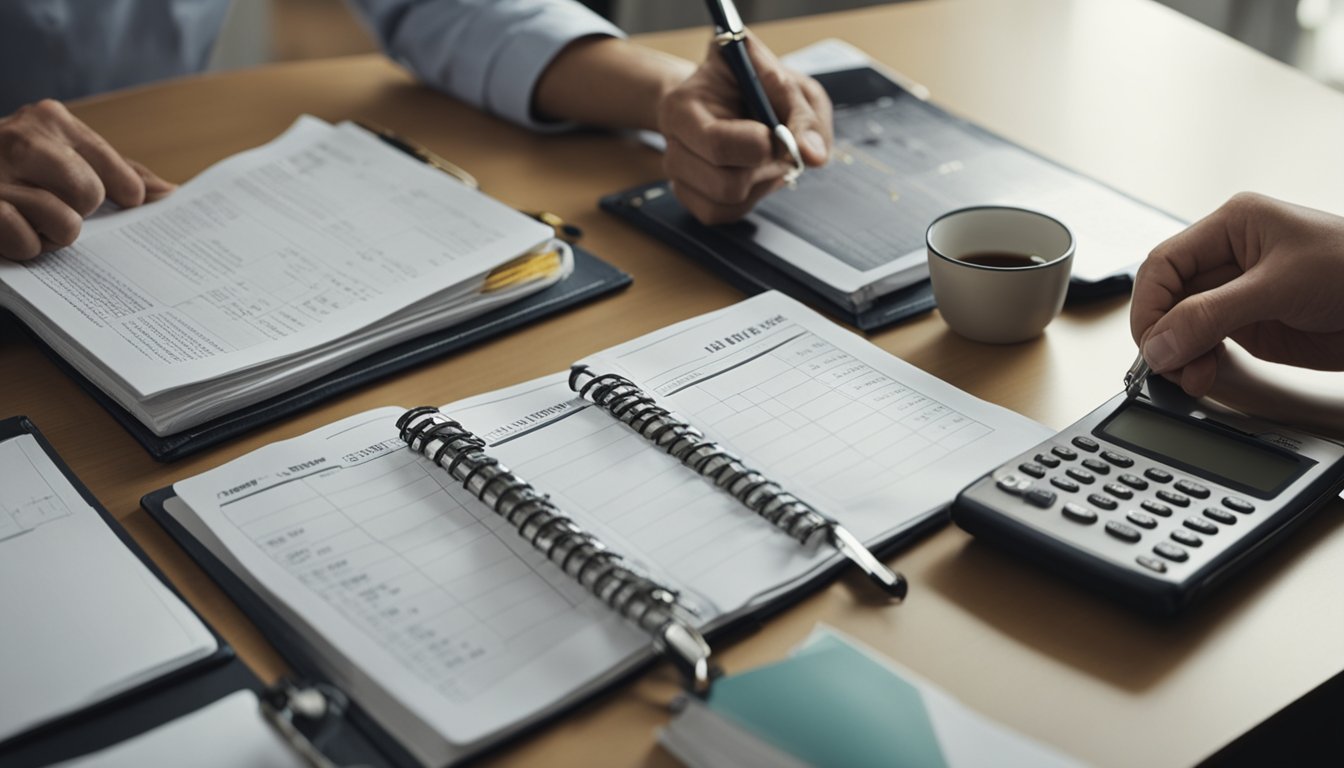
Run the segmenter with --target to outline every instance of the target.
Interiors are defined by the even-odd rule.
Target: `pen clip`
[[[865,572],[868,577],[891,597],[898,600],[904,599],[908,592],[908,584],[902,575],[893,571],[880,561],[856,538],[847,529],[833,521],[830,526],[832,545]]]
[[[1127,398],[1133,399],[1142,391],[1144,383],[1153,372],[1140,352],[1124,376],[1124,387]]]
[[[775,136],[785,148],[794,163],[794,167],[784,174],[784,181],[790,185],[794,185],[805,169],[805,165],[796,139],[788,127],[781,123],[776,125],[773,132]]]

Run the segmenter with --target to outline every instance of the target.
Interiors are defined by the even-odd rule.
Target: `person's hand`
[[[22,261],[73,243],[80,232],[83,218],[97,209],[105,199],[125,208],[162,198],[176,188],[140,164],[123,158],[101,137],[56,101],[47,100],[22,108],[8,117],[0,118],[0,257]]]
[[[662,98],[658,111],[659,129],[668,141],[663,165],[679,201],[703,223],[714,224],[735,221],[750,211],[760,199],[784,185],[784,176],[793,166],[762,123],[745,117],[741,90],[714,42],[705,60],[692,75]],[[814,79],[784,67],[760,40],[749,34],[747,46],[755,70],[777,116],[795,135],[805,164],[814,167],[826,164],[832,142],[832,108],[827,94]]]
[[[1234,197],[1216,211],[1155,248],[1137,274],[1130,317],[1132,334],[1152,370],[1177,383],[1191,396],[1204,396],[1214,386],[1224,339],[1230,338],[1254,355],[1268,361],[1325,370],[1344,370],[1344,218],[1245,192]]]

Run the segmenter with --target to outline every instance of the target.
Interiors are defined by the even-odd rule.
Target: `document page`
[[[0,601],[0,741],[48,721],[93,704],[210,655],[218,648],[215,639],[193,613],[127,549],[95,510],[86,503],[30,434],[0,442]]]
[[[22,264],[0,260],[0,280],[142,397],[248,368],[342,338],[428,296],[467,281],[479,281],[487,271],[548,239],[550,228],[393,149],[351,123],[333,127],[313,117],[302,117],[279,139],[215,165],[160,202],[89,220],[75,245]]]
[[[606,674],[615,674],[649,646],[649,637],[590,596],[442,469],[405,447],[394,426],[403,409],[386,408],[355,416],[304,436],[269,446],[174,487],[199,524],[192,530],[289,619],[324,655],[335,680],[387,727],[412,744],[423,761],[437,765],[451,756],[433,737],[463,746],[555,709],[565,697]],[[426,725],[433,734],[416,733],[415,721]],[[190,516],[178,516],[191,529]]]
[[[594,373],[620,373],[641,386],[661,404],[740,455],[747,463],[842,524],[868,544],[882,540],[949,503],[962,486],[1053,433],[1023,416],[978,399],[900,360],[782,294],[770,291],[714,313],[680,323],[586,359]]]

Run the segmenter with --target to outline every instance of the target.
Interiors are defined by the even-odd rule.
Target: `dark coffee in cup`
[[[1045,263],[1045,259],[1038,256],[1019,253],[1000,251],[983,251],[963,255],[956,257],[959,261],[979,266],[999,268],[1016,268],[1029,267]]]

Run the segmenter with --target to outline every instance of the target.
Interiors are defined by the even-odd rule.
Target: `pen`
[[[1141,350],[1124,376],[1124,385],[1127,398],[1132,400],[1139,394],[1147,378],[1151,375],[1152,371],[1144,359]]]
[[[792,158],[794,166],[785,176],[785,182],[793,183],[801,174],[805,168],[796,139],[788,127],[781,123],[773,110],[760,82],[747,51],[746,30],[732,0],[707,0],[707,4],[718,33],[714,39],[742,92],[746,109],[753,118],[766,125]]]

